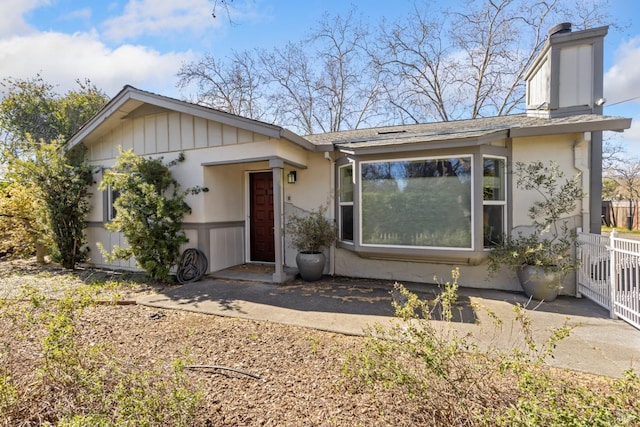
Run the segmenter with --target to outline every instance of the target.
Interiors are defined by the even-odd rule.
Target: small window
[[[109,186],[106,192],[106,220],[111,221],[115,219],[116,215],[116,209],[114,205],[115,200],[119,197],[120,193],[116,190]]]
[[[339,233],[341,241],[353,242],[353,217],[354,185],[353,166],[350,164],[339,168]]]
[[[486,249],[494,246],[499,242],[503,235],[505,230],[506,194],[506,159],[502,158],[485,156],[483,160],[483,203],[484,245]]]

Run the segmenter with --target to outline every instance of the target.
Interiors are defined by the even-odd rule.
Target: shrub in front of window
[[[536,266],[564,273],[577,270],[578,265],[571,252],[577,245],[577,236],[575,231],[570,229],[566,218],[574,212],[577,204],[584,196],[578,175],[568,180],[555,162],[546,165],[541,162],[522,163],[518,161],[515,165],[516,186],[521,190],[537,192],[542,198],[530,207],[528,214],[532,222],[533,230],[530,234],[519,233],[514,236],[504,236],[491,252],[489,258],[489,272],[494,273],[504,267],[516,271],[521,270],[526,266]]]
[[[173,177],[169,168],[184,160],[182,153],[177,160],[164,164],[161,159],[153,159],[135,155],[132,150],[120,152],[116,165],[105,172],[105,176],[100,185],[101,191],[110,188],[120,193],[114,202],[116,214],[112,222],[105,224],[109,230],[123,233],[129,246],[125,247],[115,246],[110,254],[105,254],[108,260],[134,258],[138,266],[146,271],[151,278],[158,280],[168,280],[170,268],[178,262],[180,255],[180,246],[189,241],[182,229],[182,218],[192,210],[184,199],[191,194],[197,194],[208,189],[198,187],[180,191],[178,182]]]

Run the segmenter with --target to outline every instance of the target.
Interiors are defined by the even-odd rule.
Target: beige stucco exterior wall
[[[566,178],[571,178],[580,173],[584,192],[588,193],[589,188],[588,153],[588,140],[585,140],[584,134],[572,134],[567,135],[522,138],[513,140],[512,156],[513,162],[527,162],[538,160],[546,164],[552,161],[556,162],[564,173]],[[530,191],[526,192],[517,190],[513,182],[513,227],[516,228],[529,225],[528,208],[537,200],[542,198],[534,192]],[[574,213],[576,226],[582,226],[582,217],[584,206],[577,207]]]
[[[115,163],[119,147],[133,149],[136,154],[174,160],[181,151],[185,154],[185,161],[175,166],[172,172],[183,188],[198,186],[207,187],[209,191],[186,199],[193,211],[185,219],[185,231],[190,241],[185,247],[198,247],[210,254],[210,272],[248,261],[248,211],[249,173],[260,171],[270,172],[277,163],[283,167],[279,181],[282,191],[282,222],[285,226],[291,214],[302,214],[323,205],[328,207],[328,215],[334,219],[335,166],[331,156],[321,152],[309,152],[294,144],[176,112],[168,112],[124,120],[120,125],[104,134],[89,147],[89,163],[95,166],[95,180],[100,182],[104,170]],[[454,264],[382,259],[365,259],[348,250],[332,247],[325,252],[329,261],[324,273],[356,277],[385,279],[404,282],[429,282],[449,280]],[[518,138],[511,141],[511,158],[512,162],[537,160],[556,161],[568,177],[582,171],[583,188],[588,191],[588,134],[573,134],[561,136]],[[88,237],[92,243],[91,260],[95,265],[129,269],[135,268],[134,260],[106,262],[95,245],[98,240],[109,250],[116,244],[126,245],[122,236],[107,231],[103,226],[104,216],[103,196],[95,184],[93,188],[92,207]],[[461,272],[460,284],[467,287],[504,289],[517,291],[521,288],[514,274],[506,271],[489,279],[485,265],[459,265]],[[535,199],[534,195],[515,190],[515,182],[511,182],[509,206],[515,207],[509,212],[510,224],[516,230],[526,228],[529,224],[527,209]],[[284,265],[294,267],[297,250],[290,245],[290,236],[282,230]],[[571,219],[575,226],[588,223],[588,204],[586,200]],[[289,184],[285,178],[290,171],[297,171],[297,183]],[[563,292],[570,294],[575,291],[569,282]],[[268,159],[278,159],[274,164]]]
[[[243,221],[245,209],[245,174],[246,166],[239,164],[231,164],[233,165],[209,166],[203,168],[204,178],[204,185],[208,188],[208,192],[202,193],[203,207],[201,215],[201,220],[205,222]]]
[[[516,275],[509,271],[504,271],[494,277],[488,277],[486,263],[476,266],[379,259],[366,259],[351,251],[338,248],[335,251],[335,274],[355,277],[388,279],[389,281],[429,283],[444,282],[451,279],[451,270],[459,266],[461,274],[459,284],[466,287],[522,291]],[[589,175],[587,171],[589,143],[584,134],[574,134],[570,135],[523,138],[512,140],[512,162],[540,160],[544,162],[556,161],[568,178],[582,171],[582,183],[584,191],[588,192]],[[531,223],[527,215],[528,208],[536,199],[535,195],[520,191],[515,188],[515,182],[511,181],[510,201],[508,205],[512,207],[512,224],[516,230],[523,229]],[[588,225],[588,203],[585,198],[585,203],[576,209],[574,217],[568,219],[575,226],[580,226],[584,220]],[[575,285],[573,275],[566,279],[562,293],[567,294],[575,294]]]
[[[333,161],[324,157],[323,153],[309,153],[308,154],[308,169],[285,168],[285,176],[291,170],[297,170],[297,183],[288,185],[285,178],[284,191],[284,224],[286,224],[289,216],[293,214],[301,215],[321,206],[327,206],[327,215],[334,220],[333,199],[334,194]],[[298,251],[290,244],[290,237],[284,232],[284,253],[285,265],[295,267],[295,257]],[[325,273],[333,272],[333,248],[329,248],[326,252],[328,262],[325,268]]]
[[[96,184],[92,188],[93,195],[87,235],[90,243],[91,263],[98,266],[131,269],[135,268],[134,260],[107,263],[95,242],[100,242],[109,252],[115,244],[126,245],[123,237],[104,229],[104,193],[97,189],[105,170],[115,164],[121,146],[122,150],[132,149],[137,154],[170,161],[175,159],[183,152],[186,160],[172,167],[172,173],[183,189],[194,187],[207,187],[209,191],[187,197],[186,201],[192,209],[192,213],[184,217],[185,232],[190,241],[185,247],[196,247],[210,254],[210,271],[246,262],[246,238],[245,223],[247,216],[248,171],[270,171],[269,162],[255,159],[283,158],[295,165],[306,165],[308,152],[291,143],[230,126],[176,112],[164,112],[142,117],[127,119],[88,146],[88,162],[94,166]]]

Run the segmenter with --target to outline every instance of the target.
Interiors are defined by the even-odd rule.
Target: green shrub
[[[54,259],[59,260],[62,266],[69,269],[75,268],[76,264],[84,259],[86,252],[85,224],[90,207],[89,200],[89,188],[93,179],[91,169],[84,159],[84,146],[79,146],[70,152],[64,150],[60,141],[47,142],[29,140],[34,155],[29,158],[14,158],[10,164],[10,176],[18,182],[34,190],[35,199],[41,203],[41,209],[36,210],[38,224],[47,224],[47,229],[54,244],[52,250]]]
[[[171,176],[170,167],[185,160],[182,154],[177,160],[164,164],[161,159],[153,159],[135,155],[132,150],[121,151],[114,168],[107,170],[100,186],[101,191],[110,188],[120,193],[114,203],[116,214],[114,220],[106,225],[109,230],[123,233],[128,243],[127,247],[116,246],[110,254],[106,252],[107,260],[134,258],[138,266],[146,271],[150,278],[163,281],[168,279],[170,270],[179,261],[181,244],[189,242],[182,228],[183,217],[192,211],[184,199],[190,194],[195,194],[208,189],[204,188],[192,188],[180,192],[178,181]]]
[[[514,306],[515,317],[523,342],[506,351],[493,348],[481,349],[471,333],[463,334],[450,327],[456,309],[458,270],[453,270],[452,281],[446,283],[433,301],[422,300],[401,285],[397,285],[395,306],[397,321],[390,329],[378,325],[371,330],[362,349],[349,355],[342,368],[352,391],[388,389],[406,394],[415,400],[422,421],[435,426],[463,425],[502,426],[615,426],[640,425],[640,409],[637,404],[640,394],[640,378],[630,370],[621,380],[601,381],[601,387],[593,388],[574,380],[574,375],[544,366],[545,361],[552,356],[556,345],[572,331],[567,325],[551,330],[548,337],[541,343],[534,340],[532,324],[523,306]],[[492,313],[488,313],[498,327],[504,322]]]
[[[293,246],[301,252],[312,253],[319,253],[325,248],[333,244],[336,238],[336,227],[326,216],[327,206],[322,206],[309,212],[308,215],[301,216],[297,215],[292,215],[289,219],[287,225],[287,232],[291,234]]]
[[[202,399],[201,393],[191,385],[183,373],[185,362],[177,361],[169,368],[159,365],[151,369],[140,369],[121,360],[108,356],[110,350],[99,343],[84,345],[80,342],[78,328],[82,311],[93,305],[102,288],[94,283],[70,290],[57,300],[45,299],[43,293],[30,286],[25,287],[19,300],[12,301],[4,300],[0,307],[0,316],[10,321],[13,326],[10,339],[6,339],[5,348],[0,350],[0,358],[5,365],[0,372],[0,425],[35,424],[66,426],[191,426]],[[37,365],[34,375],[28,379],[12,377],[12,340],[28,340],[34,343],[40,354],[34,361]],[[117,291],[115,283],[109,283],[110,291]]]

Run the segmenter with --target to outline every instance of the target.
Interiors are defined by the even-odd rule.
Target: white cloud
[[[86,8],[77,9],[70,12],[60,17],[60,19],[64,21],[70,21],[79,20],[89,22],[92,16],[92,9],[88,7],[84,7]]]
[[[638,65],[638,59],[640,56],[640,37],[636,37],[621,45],[617,50],[615,54],[615,63],[610,69],[606,71],[604,78],[604,92],[609,104],[627,100],[636,97],[640,97],[640,68]]]
[[[48,5],[50,0],[2,0],[0,3],[0,38],[17,34],[26,34],[32,32],[33,30],[29,24],[24,20],[23,15],[27,12],[41,6]]]
[[[71,35],[50,32],[26,36],[19,36],[0,40],[0,76],[9,77],[30,78],[40,73],[46,82],[57,85],[58,92],[63,92],[75,86],[75,80],[87,78],[112,97],[127,83],[145,90],[157,91],[170,96],[176,96],[170,92],[176,81],[175,75],[182,63],[193,59],[190,52],[163,54],[143,46],[124,45],[111,49],[100,41],[95,33],[79,33]]]
[[[75,9],[54,8],[56,0],[0,0],[0,79],[8,77],[24,79],[32,78],[39,74],[48,83],[55,85],[59,93],[76,87],[75,80],[88,78],[111,97],[127,84],[169,96],[180,97],[175,86],[177,79],[176,75],[182,64],[196,59],[195,51],[212,46],[216,34],[230,22],[222,17],[215,19],[211,16],[213,5],[212,0],[127,0],[123,10],[117,3],[111,3],[108,8],[111,18],[86,31],[71,33],[52,31],[44,32],[29,24],[29,13],[38,8],[50,7],[58,23],[84,21],[83,28],[87,28],[96,17],[91,7],[79,6]],[[258,16],[254,3],[260,3],[260,0],[242,0],[230,7],[229,12],[247,19]],[[248,8],[245,3],[253,5]]]
[[[624,132],[624,139],[629,141],[633,141],[634,146],[640,149],[640,114],[636,114],[632,119],[632,123],[630,128]]]
[[[212,2],[208,0],[130,0],[126,6],[122,15],[105,21],[103,25],[105,29],[104,34],[108,39],[118,42],[148,35],[155,36],[169,36],[182,32],[188,32],[192,34],[200,34],[213,27],[221,25],[219,20],[213,19],[211,15],[212,9]]]
[[[605,114],[628,117],[632,118],[631,128],[620,134],[613,134],[613,138],[618,139],[626,147],[629,154],[636,156],[640,155],[640,68],[636,59],[640,57],[640,37],[636,37],[620,45],[615,53],[613,66],[604,73],[604,93],[607,100],[605,107]]]

